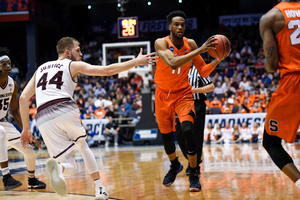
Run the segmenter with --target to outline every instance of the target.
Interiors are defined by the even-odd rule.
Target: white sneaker
[[[105,144],[105,147],[108,147],[109,145],[109,143],[107,141]]]
[[[118,147],[118,143],[115,143],[114,146],[117,147]]]
[[[54,191],[58,194],[62,196],[64,196],[68,194],[68,188],[65,179],[62,174],[61,168],[55,159],[51,158],[47,161],[46,165],[50,176],[51,185]]]
[[[107,200],[109,199],[109,195],[106,191],[105,187],[98,187],[100,188],[96,188],[96,195],[95,193],[96,198],[94,199],[99,200]]]

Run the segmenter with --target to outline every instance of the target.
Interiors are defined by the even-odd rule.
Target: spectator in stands
[[[241,49],[240,53],[242,57],[247,57],[247,58],[251,55],[252,51],[251,45],[250,47],[247,40],[246,42],[245,40],[245,46]]]
[[[227,99],[229,100],[227,100],[232,111],[233,106],[234,107],[238,107],[240,104],[238,100],[237,99],[235,94],[233,94]]]
[[[136,73],[135,73],[133,78],[130,80],[130,84],[135,88],[139,86],[143,86],[142,85],[143,80],[141,76]]]
[[[256,76],[252,76],[252,84],[254,87],[255,89],[258,85],[259,86],[258,80]],[[260,78],[259,80],[261,81]]]
[[[204,135],[204,140],[205,144],[210,144],[211,142],[212,133],[213,129],[211,121],[210,123],[209,121],[206,128],[205,126]]]
[[[115,105],[110,105],[107,112],[106,111],[106,116],[104,117],[108,118],[110,115],[112,118],[116,118],[117,116],[114,106]]]
[[[223,91],[226,91],[228,86],[230,83],[229,78],[225,76],[224,75],[224,80],[221,87],[222,87]]]
[[[97,82],[96,85],[96,89],[94,93],[95,96],[97,97],[103,93],[106,95],[106,91],[102,86],[101,84]]]
[[[231,114],[232,112],[230,105],[229,106],[228,101],[224,101],[224,104],[221,108],[221,112],[224,114]]]
[[[95,119],[95,115],[93,109],[94,108],[90,105],[91,106],[88,106],[87,110],[85,112],[83,117],[85,118],[83,119]]]
[[[89,78],[88,80],[86,77],[83,87],[85,91],[88,91],[89,89],[93,89],[92,83],[91,85]]]
[[[242,70],[244,69],[246,65],[243,59],[244,58],[240,58],[238,63],[237,66],[238,67]]]
[[[262,113],[262,109],[259,103],[259,102],[256,101],[256,103],[255,101],[250,111],[250,113]]]
[[[32,103],[30,109],[29,107],[29,112],[30,118],[31,120],[35,118],[36,117],[37,107],[36,109],[36,104],[34,103]]]
[[[79,109],[84,108],[85,108],[85,98],[81,95],[83,94],[79,94],[79,98],[76,100],[77,106]]]
[[[126,112],[127,111],[131,110],[131,104],[127,102],[127,100],[125,96],[122,100],[122,103],[120,107],[124,106]]]
[[[105,104],[103,102],[101,106],[100,104],[94,112],[95,116],[97,119],[101,119],[105,117],[106,113],[106,111],[103,105]]]
[[[99,107],[104,106],[106,100],[105,99],[105,94],[103,93],[99,95],[98,94],[98,99],[94,101],[94,105],[98,108]]]
[[[219,107],[221,110],[222,105],[221,101],[217,99],[219,98],[215,95],[214,94],[213,99],[210,103],[208,107],[210,108]]]
[[[225,123],[225,128],[224,126],[221,130],[222,134],[222,137],[215,142],[218,143],[219,143],[223,141],[223,142],[227,144],[231,142],[229,141],[232,141],[233,137],[233,129],[234,128],[230,127],[230,123],[228,121],[226,122]]]
[[[138,104],[141,108],[142,107],[142,103],[141,96],[138,94],[136,94],[136,100],[137,106]]]
[[[224,94],[225,91],[223,89],[220,81],[218,81],[216,85],[215,89],[213,93],[216,94]]]
[[[113,136],[114,138],[114,146],[117,147],[118,145],[118,141],[120,128],[117,121],[114,121],[112,117],[110,116],[108,117],[109,121],[106,125],[105,127],[105,131],[104,129],[103,134],[105,138],[105,147],[108,147],[109,145],[109,137]]]
[[[267,103],[264,102],[264,99],[260,99],[259,102],[260,107],[261,105],[262,112],[266,112],[267,108]]]
[[[238,63],[237,62],[236,58],[230,58],[230,61],[228,63],[228,67],[236,67]]]
[[[261,78],[262,82],[263,83],[267,86],[269,86],[271,82],[271,81],[270,77],[269,77],[267,72],[265,72],[262,76]]]
[[[239,87],[240,89],[243,85],[246,90],[249,86],[249,83],[247,79],[248,78],[244,76],[242,79],[243,80],[239,83]]]
[[[267,93],[267,88],[266,88],[264,83],[261,83],[260,85],[260,89],[259,89],[261,94],[262,94],[266,95]]]
[[[268,90],[269,88],[272,94],[278,87],[278,85],[276,81],[276,80],[273,79],[271,82],[271,83],[268,88]]]
[[[232,48],[232,51],[230,55],[230,58],[234,58],[238,60],[240,60],[241,57],[239,52],[236,52],[238,51],[234,48],[233,50]]]

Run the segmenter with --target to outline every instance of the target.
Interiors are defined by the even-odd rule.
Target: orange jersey
[[[166,64],[164,63],[162,59],[158,58],[158,61],[156,65],[157,67],[154,79],[155,79],[155,83],[159,86],[158,87],[164,90],[178,90],[186,88],[190,86],[188,79],[188,75],[191,64],[191,62],[190,62],[183,66],[175,70],[174,70]],[[191,52],[191,49],[186,38],[184,36],[183,39],[184,43],[183,47],[179,50],[174,46],[169,37],[169,36],[163,38],[168,42],[168,47],[172,52],[175,56],[181,56]]]
[[[300,61],[299,57],[300,53],[300,39],[299,34],[300,28],[300,2],[282,2],[273,7],[279,9],[282,13],[285,19],[285,25],[283,29],[276,35],[277,44],[279,57],[279,69],[281,76],[289,72],[293,72],[300,71]]]

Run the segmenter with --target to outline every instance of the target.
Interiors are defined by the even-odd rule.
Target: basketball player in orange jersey
[[[214,48],[213,45],[217,44],[215,37],[211,37],[199,48],[194,40],[183,37],[185,30],[185,22],[186,16],[184,12],[180,11],[172,11],[167,17],[169,24],[170,35],[163,38],[158,38],[155,42],[155,48],[158,56],[157,69],[155,75],[155,81],[157,85],[155,96],[155,109],[158,125],[161,133],[165,151],[171,162],[170,170],[166,175],[163,181],[163,185],[168,186],[174,182],[177,174],[184,168],[176,156],[173,132],[175,132],[175,111],[177,115],[182,126],[182,130],[186,144],[186,148],[191,169],[189,177],[190,185],[190,191],[200,191],[201,187],[198,174],[199,168],[197,165],[197,145],[192,133],[195,115],[194,106],[194,101],[192,95],[192,87],[189,83],[188,78],[188,74],[192,61],[202,77],[207,77],[224,58],[215,59],[212,63],[206,65],[200,54]]]
[[[101,199],[105,200],[109,198],[105,188],[101,180],[97,163],[93,153],[88,146],[86,142],[86,132],[81,122],[79,110],[73,98],[73,94],[78,80],[77,75],[82,74],[90,76],[110,76],[129,69],[137,65],[154,64],[156,57],[150,57],[156,53],[143,55],[141,50],[137,58],[121,63],[116,63],[106,66],[91,65],[81,61],[82,55],[80,48],[80,44],[76,39],[69,37],[64,37],[58,41],[57,46],[58,60],[47,62],[38,67],[35,73],[22,92],[20,99],[20,109],[23,126],[23,130],[21,136],[21,142],[24,148],[28,148],[28,144],[32,139],[32,134],[30,130],[28,101],[34,94],[36,95],[37,109],[36,120],[38,128],[40,131],[47,147],[48,152],[51,157],[46,164],[50,177],[51,186],[55,192],[63,196],[68,194],[68,188],[64,176],[70,176],[76,173],[77,167],[74,157],[74,155],[78,149],[83,158],[86,167],[91,177],[95,184],[95,199]]]
[[[300,26],[300,2],[295,0],[285,0],[281,2],[261,17],[259,25],[260,29],[260,33],[263,40],[263,46],[266,57],[265,67],[268,72],[275,72],[278,68],[282,77],[279,82],[279,86],[272,95],[271,101],[267,113],[265,123],[265,128],[263,138],[263,145],[275,164],[295,183],[300,191],[300,173],[294,164],[292,159],[289,155],[283,148],[281,144],[282,139],[290,143],[294,141],[300,121],[300,61],[299,57],[300,53],[300,40],[299,36]]]

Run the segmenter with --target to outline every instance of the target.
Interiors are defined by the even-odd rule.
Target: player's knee
[[[167,155],[174,153],[176,148],[175,145],[174,140],[174,136],[173,132],[166,134],[162,134],[162,139],[164,146],[166,154],[169,154]]]
[[[262,143],[262,146],[266,149],[264,150],[269,151],[269,149],[270,149],[274,146],[281,146],[281,139],[275,136],[272,136],[267,133],[265,129],[264,131],[263,139]]]
[[[197,152],[197,144],[194,138],[193,133],[193,123],[189,121],[185,121],[181,123],[183,124],[182,125],[183,135],[185,139],[186,143],[187,154],[192,156],[196,154]]]

